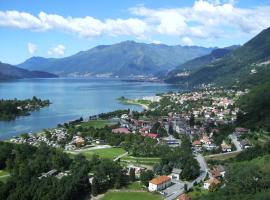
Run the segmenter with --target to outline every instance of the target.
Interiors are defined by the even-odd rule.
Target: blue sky
[[[179,45],[217,46],[222,47],[237,44],[242,44],[270,25],[270,0],[198,0],[194,1],[188,0],[116,0],[112,1],[96,0],[78,0],[74,1],[68,0],[48,0],[44,1],[30,0],[0,0],[0,61],[13,64],[17,64],[32,56],[55,57],[65,57],[101,44],[111,44],[127,40],[134,40],[139,42],[152,43],[162,43],[170,45]]]

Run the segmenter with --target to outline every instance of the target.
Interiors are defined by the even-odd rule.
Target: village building
[[[129,134],[132,133],[126,128],[115,128],[117,129],[112,129],[113,134],[114,133],[118,133]]]
[[[231,145],[227,144],[223,141],[222,145],[221,143],[221,148],[223,152],[231,152],[232,150],[232,149]]]
[[[207,189],[208,190],[211,185],[217,185],[221,183],[218,179],[214,178],[212,178],[208,179],[205,183],[204,181],[204,187],[203,185],[204,189]]]
[[[180,180],[180,176],[182,171],[181,169],[173,168],[171,175],[172,180],[173,179]]]
[[[191,200],[191,198],[185,193],[181,194],[181,195],[177,197],[177,200]]]
[[[160,176],[158,177],[153,179],[149,181],[149,188],[148,186],[149,191],[153,192],[154,191],[159,191],[165,189],[171,185],[171,178],[167,176]]]

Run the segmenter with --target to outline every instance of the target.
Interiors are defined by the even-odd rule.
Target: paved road
[[[162,191],[167,194],[165,200],[173,200],[175,199],[184,192],[184,185],[187,184],[187,188],[190,189],[192,188],[194,183],[196,182],[198,183],[202,181],[206,178],[208,171],[206,162],[204,158],[201,154],[199,154],[194,158],[196,158],[200,166],[200,175],[194,180],[190,182],[179,181],[173,180],[173,185],[170,187]]]
[[[224,153],[214,154],[206,156],[204,157],[207,158],[211,158],[223,156],[228,155],[232,155],[240,153],[240,152],[244,150],[242,148],[241,150],[240,142],[239,142],[234,134],[233,134],[229,135],[229,136],[234,144],[236,148],[236,151],[228,152]]]
[[[239,152],[243,150],[242,149],[239,141],[238,141],[236,136],[234,135],[236,134],[233,134],[229,135],[229,136],[234,144],[237,150],[235,151]]]

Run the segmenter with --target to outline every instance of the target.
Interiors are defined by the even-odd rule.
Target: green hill
[[[270,155],[265,155],[267,156],[260,157],[249,161],[235,162],[229,164],[228,169],[225,175],[226,179],[226,187],[220,189],[216,192],[210,192],[206,195],[198,197],[192,199],[194,200],[217,200],[215,199],[224,200],[237,200],[241,199],[246,200],[269,200],[270,192],[270,183],[269,185],[270,177]]]
[[[219,48],[215,49],[209,54],[190,60],[182,64],[171,71],[165,76],[165,80],[166,82],[170,82],[174,80],[177,80],[177,74],[183,72],[183,71],[187,71],[192,72],[198,70],[206,65],[210,64],[210,63],[222,58],[234,50],[240,47],[236,45],[234,46],[232,46],[224,48]]]
[[[215,61],[205,65],[200,69],[190,74],[190,76],[182,78],[180,77],[172,80],[169,82],[178,83],[189,82],[190,84],[195,85],[206,83],[214,83],[217,85],[240,85],[252,79],[259,81],[259,77],[256,78],[256,73],[260,72],[259,73],[264,76],[265,72],[269,73],[270,47],[270,28],[264,30],[252,39],[245,44],[239,48],[228,54],[224,57]]]
[[[240,125],[254,129],[263,128],[267,130],[268,131],[270,131],[270,114],[269,116],[270,110],[270,81],[268,82],[253,88],[249,93],[241,97],[239,101],[236,103],[238,103],[240,108],[243,112],[238,115],[238,121],[239,125]]]

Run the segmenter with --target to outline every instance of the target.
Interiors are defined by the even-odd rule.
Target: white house
[[[169,186],[171,185],[171,178],[167,176],[162,176],[155,178],[149,181],[149,188],[148,186],[149,191],[154,192],[152,191],[157,191],[165,189]]]
[[[182,171],[181,169],[173,168],[171,176],[172,179],[180,180],[180,175]]]

